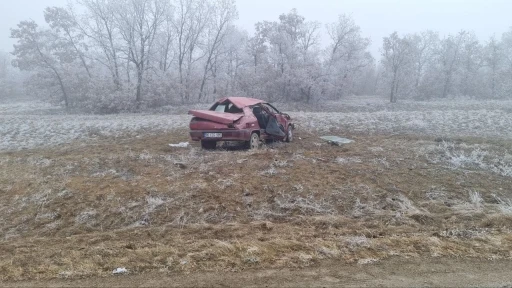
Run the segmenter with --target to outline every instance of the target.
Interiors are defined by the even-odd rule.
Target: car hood
[[[229,124],[233,123],[243,117],[245,115],[242,113],[235,113],[237,114],[229,113],[223,113],[214,111],[202,110],[191,110],[190,109],[189,114],[199,118],[204,119],[223,124]]]

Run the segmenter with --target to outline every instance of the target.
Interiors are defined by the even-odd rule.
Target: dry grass
[[[435,139],[409,136],[376,136],[346,135],[356,142],[340,148],[319,142],[316,134],[297,130],[297,142],[287,145],[269,145],[258,151],[231,150],[203,151],[195,145],[190,148],[171,148],[167,144],[187,141],[186,130],[144,138],[105,138],[92,145],[73,144],[54,148],[0,153],[0,250],[3,256],[0,262],[0,279],[63,278],[111,274],[116,267],[126,267],[132,274],[147,271],[239,270],[255,267],[296,267],[313,265],[327,258],[366,265],[391,256],[410,257],[439,257],[444,256],[498,258],[508,259],[512,250],[511,221],[512,177],[477,165],[453,167],[441,146]],[[484,161],[491,161],[506,152],[509,142],[485,143],[486,158],[474,158]],[[485,145],[477,139],[461,139],[465,155],[471,155],[471,145]]]

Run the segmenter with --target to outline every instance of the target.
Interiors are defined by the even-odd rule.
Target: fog
[[[20,0],[9,4],[0,11],[0,56],[0,98],[33,97],[50,101],[68,108],[105,113],[111,113],[180,104],[207,103],[222,96],[233,95],[261,98],[271,101],[312,103],[340,99],[347,96],[376,95],[387,97],[392,103],[402,100],[425,100],[461,97],[476,99],[509,99],[512,94],[512,29],[508,12],[512,10],[512,1],[408,1],[404,0],[318,1],[176,0],[57,0],[35,1]]]
[[[354,286],[455,286],[512,287],[512,16],[512,0],[17,0],[0,0],[0,229],[0,286],[185,286],[246,286],[255,284],[334,287],[349,283]]]
[[[339,14],[350,14],[362,30],[364,35],[372,39],[371,51],[374,57],[379,57],[382,38],[396,31],[400,33],[412,33],[424,30],[432,30],[439,31],[441,35],[454,33],[462,29],[474,31],[480,39],[485,40],[494,34],[500,35],[512,25],[510,14],[512,10],[512,1],[502,0],[368,0],[263,0],[257,1],[249,0],[236,0],[239,16],[235,24],[250,32],[254,32],[254,24],[262,20],[272,21],[278,19],[278,16],[289,11],[294,8],[309,21],[313,20],[325,23],[336,21]],[[19,21],[30,19],[40,22],[44,21],[43,12],[44,8],[50,6],[66,6],[69,0],[24,0],[12,1],[2,0],[3,4],[0,10],[0,50],[11,51],[15,41],[9,38],[10,34],[9,29],[16,26]],[[327,42],[326,35],[323,35],[323,42]]]

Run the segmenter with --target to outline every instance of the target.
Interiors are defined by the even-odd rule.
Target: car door
[[[267,127],[267,132],[275,137],[279,138],[283,138],[286,134],[287,120],[276,108],[271,105],[267,103],[263,103],[262,105],[264,109],[265,110],[269,113],[271,118],[275,121],[273,127],[270,126],[271,123],[269,121],[269,127]]]
[[[268,103],[264,103],[263,105],[270,111],[277,120],[280,125],[282,125],[283,129],[286,131],[288,124],[288,120],[280,111],[270,104]]]

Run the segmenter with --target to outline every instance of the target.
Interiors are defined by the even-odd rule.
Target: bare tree
[[[225,84],[225,94],[232,95],[237,92],[239,92],[239,82],[240,70],[244,67],[246,67],[252,71],[250,62],[252,57],[246,53],[248,46],[243,44],[248,43],[248,36],[245,31],[241,31],[232,25],[228,30],[228,33],[222,45],[221,50],[222,50],[221,54],[224,58],[225,68],[225,73],[227,74],[228,78]],[[217,67],[220,63],[216,61],[215,64],[215,70],[216,72],[220,69]],[[217,94],[215,88],[213,94]]]
[[[502,79],[501,81],[503,86],[505,86],[505,92],[508,91],[509,95],[512,94],[512,26],[507,33],[503,33],[501,40],[501,48],[503,63],[503,71],[501,75]]]
[[[484,55],[484,60],[485,66],[489,68],[490,72],[489,78],[490,78],[491,97],[495,99],[497,95],[498,79],[498,73],[500,72],[503,61],[503,55],[502,46],[500,42],[493,36],[489,40],[485,48]]]
[[[112,75],[113,82],[117,88],[121,87],[119,50],[120,50],[118,43],[119,31],[116,26],[115,11],[113,0],[77,0],[78,3],[85,8],[85,14],[81,17],[80,21],[76,21],[79,25],[79,27],[83,33],[97,45],[104,57],[95,57],[94,59],[108,68]]]
[[[43,30],[39,29],[37,24],[33,21],[22,21],[17,26],[17,28],[11,29],[11,38],[17,39],[17,44],[15,44],[13,54],[16,58],[13,62],[14,66],[22,70],[29,70],[27,71],[40,70],[43,72],[48,72],[58,83],[66,109],[70,104],[68,94],[64,82],[64,77],[63,64],[74,62],[76,55],[72,51],[66,42],[62,42],[60,38],[49,30]]]
[[[474,33],[468,33],[463,43],[460,55],[460,66],[461,74],[460,89],[459,93],[465,96],[475,97],[477,93],[478,94],[483,92],[480,88],[479,82],[483,84],[484,83],[479,81],[479,77],[480,78],[478,74],[484,63],[483,48]]]
[[[421,82],[425,68],[425,66],[431,64],[434,57],[435,52],[439,43],[439,37],[438,33],[428,30],[411,36],[411,43],[413,51],[414,63],[415,67],[416,65],[415,88],[417,93]]]
[[[123,0],[118,2],[118,4],[115,15],[120,34],[125,42],[124,49],[124,53],[129,61],[135,65],[137,78],[136,89],[136,97],[135,99],[138,104],[142,101],[142,89],[144,74],[147,70],[151,68],[149,61],[157,31],[164,20],[166,7],[164,1],[156,0]]]
[[[173,43],[175,35],[173,28],[173,7],[170,5],[163,15],[164,19],[162,25],[162,29],[161,33],[159,37],[159,42],[158,44],[160,52],[159,65],[160,69],[165,72],[171,67],[172,63],[172,59],[171,55],[175,54],[174,53],[173,48]]]
[[[176,0],[175,4],[176,6],[173,26],[174,26],[177,43],[177,49],[178,67],[181,99],[183,103],[190,101],[190,88],[192,65],[199,59],[195,54],[201,37],[203,36],[205,28],[208,23],[210,12],[210,7],[205,0]]]
[[[83,50],[87,50],[87,46],[83,43],[84,35],[79,31],[77,22],[71,13],[67,10],[63,8],[59,7],[47,7],[44,12],[44,16],[46,21],[49,25],[51,29],[55,30],[55,32],[59,34],[62,33],[62,36],[65,41],[68,41],[70,46],[74,49],[80,60],[83,67],[86,71],[89,78],[92,78],[91,73],[85,59],[85,56]]]
[[[305,22],[301,27],[299,32],[300,34],[299,41],[299,45],[300,49],[303,53],[304,61],[306,61],[307,54],[312,49],[319,45],[320,38],[319,31],[321,27],[321,23],[314,21],[310,22]]]
[[[444,77],[442,94],[441,98],[446,98],[449,93],[451,88],[453,75],[458,66],[460,62],[460,55],[463,44],[467,36],[467,31],[462,31],[455,35],[451,35],[441,41],[441,46],[439,51],[440,59],[443,71]]]
[[[392,75],[390,97],[390,102],[393,103],[397,102],[396,96],[401,78],[400,80],[401,73],[404,68],[407,64],[410,59],[412,51],[411,45],[410,41],[406,38],[400,38],[397,32],[393,32],[389,37],[385,37],[383,41],[383,54],[382,52],[383,60],[383,65],[391,71]]]
[[[204,92],[204,88],[207,78],[208,71],[212,71],[213,67],[212,62],[215,60],[214,57],[218,52],[228,32],[229,26],[238,16],[234,0],[217,0],[211,9],[210,20],[206,29],[207,33],[206,46],[205,44],[206,60],[204,65],[203,72],[199,93],[198,100],[201,101]]]
[[[349,79],[373,62],[373,58],[368,51],[371,40],[362,36],[360,27],[356,25],[353,19],[346,15],[340,15],[337,22],[326,25],[331,42],[328,48],[328,66],[331,71],[329,71],[334,77],[338,91],[342,95],[345,84],[349,83]]]

